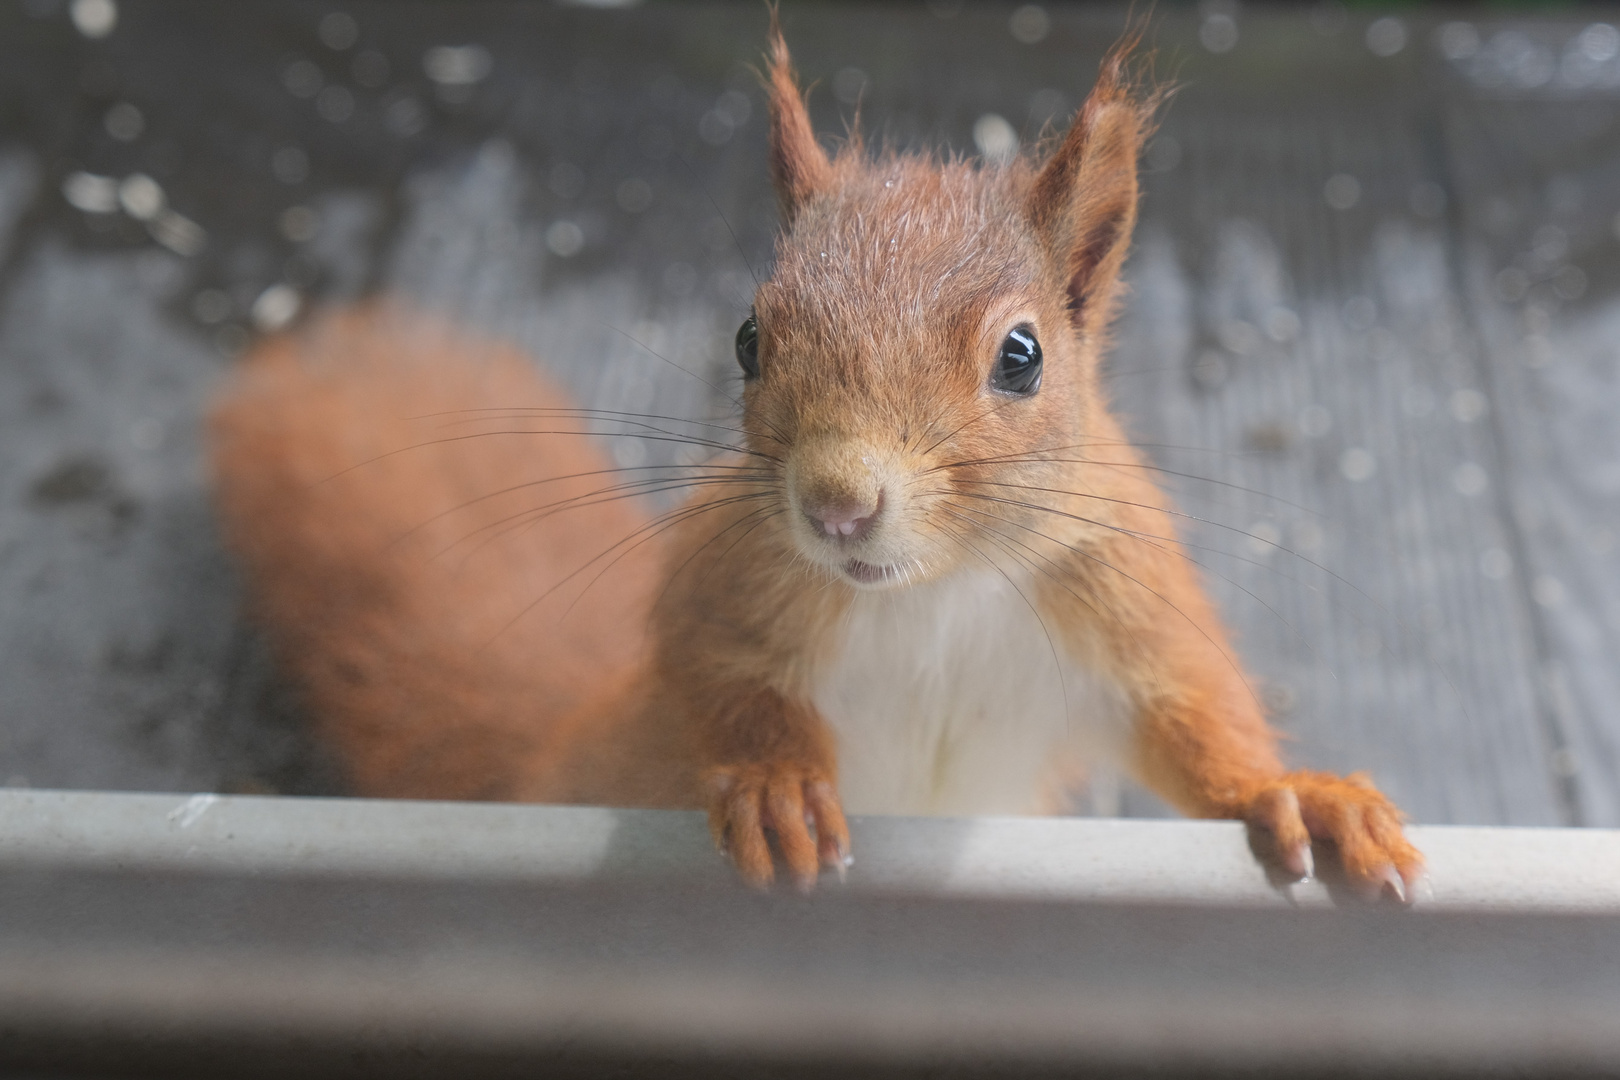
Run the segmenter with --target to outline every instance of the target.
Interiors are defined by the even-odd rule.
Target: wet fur
[[[515,597],[539,595],[614,538],[647,526],[622,500],[586,505],[489,546],[484,571],[452,575],[421,546],[384,543],[450,507],[521,481],[608,468],[584,439],[488,440],[476,470],[439,465],[449,446],[387,457],[325,485],[322,476],[420,440],[384,416],[561,399],[510,356],[469,363],[474,346],[444,339],[419,362],[392,355],[404,339],[383,320],[335,322],[304,344],[269,345],[215,416],[216,464],[226,521],[278,643],[367,792],[707,806],[715,834],[751,881],[769,880],[777,857],[801,884],[847,857],[840,769],[859,809],[968,813],[1050,807],[1053,785],[1077,745],[1109,752],[1186,814],[1248,819],[1287,870],[1308,870],[1311,837],[1334,843],[1351,879],[1372,891],[1411,884],[1422,862],[1401,835],[1398,812],[1366,782],[1286,771],[1228,636],[1178,545],[1172,512],[1102,397],[1097,376],[1138,203],[1136,162],[1158,100],[1131,79],[1127,46],[1114,51],[1074,125],[1052,147],[1002,166],[864,150],[856,141],[830,157],[816,140],[779,33],[770,63],[771,169],[786,223],[772,275],[756,293],[761,375],[747,383],[739,447],[706,468],[727,470],[594,587],[607,594],[567,618],[522,617],[490,648],[472,647]],[[1009,328],[1033,325],[1046,353],[1041,391],[1017,398],[988,389],[988,371]],[[871,531],[846,543],[827,539],[806,510],[824,504],[873,507]],[[881,588],[850,579],[850,558],[893,571]],[[582,497],[601,480],[555,482]]]

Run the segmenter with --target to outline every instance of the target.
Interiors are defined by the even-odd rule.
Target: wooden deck
[[[249,337],[292,306],[393,290],[527,346],[595,405],[706,416],[720,408],[710,390],[649,353],[730,379],[729,340],[776,225],[764,174],[762,104],[750,71],[765,29],[759,5],[590,8],[350,3],[351,27],[318,4],[121,3],[111,34],[89,38],[53,0],[23,0],[0,7],[0,782],[58,787],[318,793],[342,790],[240,611],[241,591],[212,525],[200,464],[198,418],[207,396]],[[1182,84],[1150,153],[1143,220],[1109,380],[1189,517],[1189,534],[1299,762],[1371,772],[1420,823],[1620,824],[1620,339],[1620,33],[1584,17],[1450,24],[1410,11],[1397,24],[1327,8],[1223,14],[1165,9],[1155,28],[1162,74]],[[786,5],[786,25],[823,131],[838,132],[858,93],[869,129],[898,143],[971,149],[1000,116],[1026,139],[1081,100],[1125,12],[1049,5],[1044,37],[1015,38],[1012,7]],[[1095,813],[1160,814],[1151,796],[1101,776],[1087,799]],[[174,216],[154,214],[151,188],[123,186],[124,210],[82,210],[119,193],[78,175],[153,178]],[[653,444],[624,449],[625,463],[669,454]]]

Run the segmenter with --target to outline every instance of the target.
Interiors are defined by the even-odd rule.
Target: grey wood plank
[[[0,138],[51,151],[16,238],[0,328],[11,436],[0,459],[9,491],[0,590],[12,646],[0,651],[0,688],[19,772],[40,784],[325,790],[333,786],[250,631],[236,629],[235,587],[209,527],[188,423],[220,364],[254,334],[253,301],[277,284],[308,301],[399,291],[480,331],[519,342],[593,405],[706,418],[724,415],[734,374],[727,345],[776,224],[763,166],[762,100],[744,62],[758,56],[764,12],[721,5],[611,12],[572,9],[353,5],[362,40],[349,52],[321,45],[314,9],[268,4],[226,17],[208,5],[125,3],[120,33],[100,44],[74,34],[63,13],[0,12],[0,101]],[[1435,97],[1434,26],[1407,18],[1405,49],[1379,58],[1364,43],[1370,15],[1325,21],[1282,11],[1239,13],[1235,48],[1217,54],[1200,42],[1209,14],[1171,10],[1158,23],[1162,67],[1185,81],[1155,150],[1111,386],[1162,466],[1215,481],[1166,477],[1194,522],[1191,537],[1298,762],[1370,770],[1420,821],[1537,824],[1567,819],[1559,768],[1575,755],[1584,771],[1613,776],[1614,724],[1600,708],[1615,671],[1605,618],[1606,561],[1568,572],[1564,630],[1530,598],[1538,575],[1514,549],[1522,520],[1505,490],[1559,491],[1566,534],[1588,541],[1602,530],[1601,475],[1567,464],[1605,445],[1591,386],[1571,383],[1549,407],[1564,418],[1554,450],[1531,445],[1547,425],[1515,418],[1528,392],[1496,373],[1502,328],[1478,312],[1476,245],[1495,190],[1458,191],[1467,212],[1434,219],[1411,210],[1418,186],[1446,179],[1446,153],[1464,154]],[[975,121],[995,112],[1028,139],[1082,97],[1126,10],[1054,6],[1044,40],[1015,41],[1003,7],[966,6],[945,20],[918,8],[796,5],[787,24],[822,130],[839,131],[857,88],[873,130],[899,145],[971,149]],[[208,249],[189,260],[157,252],[144,227],[71,209],[59,197],[66,172],[83,168],[115,177],[146,170],[208,234]],[[74,453],[106,463],[118,486],[148,467],[168,501],[136,518],[132,541],[109,557],[91,535],[105,509],[40,510],[28,487]],[[121,732],[132,707],[103,643],[132,635],[183,658],[140,678],[142,708],[174,717],[161,740],[132,755]],[[427,48],[471,43],[489,50],[490,76],[468,89],[438,87],[422,73]],[[1508,136],[1489,143],[1497,159],[1557,172],[1557,149]],[[1550,725],[1546,660],[1558,660],[1582,718]],[[127,144],[107,136],[104,115],[121,99],[142,108],[147,133]],[[295,91],[295,63],[348,94],[349,115]],[[1162,813],[1143,793],[1098,784],[1093,810]],[[54,427],[17,402],[65,379],[65,422]],[[668,444],[615,440],[621,464],[677,460]],[[1357,205],[1330,210],[1322,186],[1338,172],[1360,179]],[[130,449],[131,424],[162,421],[161,452]],[[1585,818],[1610,821],[1601,781],[1580,787]],[[386,59],[383,86],[356,78],[359,52]],[[315,234],[286,227],[288,208],[304,208]],[[185,705],[205,683],[215,705]]]
[[[5,263],[13,234],[19,220],[33,199],[38,183],[39,166],[34,154],[23,146],[6,146],[0,141],[0,264]]]
[[[1367,768],[1420,820],[1563,821],[1538,715],[1529,631],[1512,584],[1479,573],[1481,554],[1506,544],[1503,510],[1457,477],[1494,469],[1491,440],[1474,407],[1483,391],[1474,368],[1479,349],[1450,260],[1456,237],[1443,221],[1420,218],[1410,210],[1413,189],[1439,179],[1427,154],[1420,57],[1378,58],[1362,44],[1359,21],[1325,44],[1301,20],[1258,43],[1281,85],[1305,87],[1306,102],[1241,91],[1231,82],[1207,96],[1189,90],[1174,104],[1161,137],[1177,141],[1178,168],[1150,177],[1147,238],[1133,265],[1138,292],[1121,339],[1115,379],[1120,400],[1147,442],[1211,448],[1214,454],[1159,450],[1161,464],[1264,493],[1184,484],[1187,510],[1214,523],[1192,529],[1193,542],[1233,553],[1233,558],[1205,552],[1213,583],[1301,761],[1340,769]],[[1335,174],[1356,178],[1360,196],[1344,211],[1329,207],[1323,189]],[[1333,101],[1312,96],[1331,85]]]
[[[1620,451],[1613,420],[1620,397],[1614,373],[1620,270],[1614,225],[1620,206],[1620,129],[1614,114],[1620,61],[1599,46],[1616,36],[1612,28],[1572,22],[1493,21],[1478,26],[1479,50],[1448,65],[1446,133],[1470,243],[1465,252],[1470,307],[1482,333],[1510,469],[1503,491],[1518,528],[1516,582],[1538,629],[1539,676],[1561,750],[1554,762],[1584,823],[1620,822],[1620,715],[1615,708],[1620,647],[1620,568],[1614,538],[1620,523]],[[1553,61],[1550,71],[1500,66],[1511,55]]]

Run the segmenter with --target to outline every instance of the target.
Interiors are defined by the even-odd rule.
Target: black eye
[[[735,352],[739,364],[747,378],[754,378],[759,376],[758,347],[758,329],[755,316],[750,315],[740,326],[735,339]]]
[[[1031,327],[1023,324],[1013,329],[1001,344],[989,383],[993,389],[1011,394],[1030,395],[1039,389],[1042,372],[1042,351]]]

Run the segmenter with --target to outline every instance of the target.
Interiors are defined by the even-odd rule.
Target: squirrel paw
[[[766,830],[774,834],[778,851],[796,885],[806,892],[814,886],[820,865],[835,869],[841,877],[852,862],[847,824],[832,781],[820,770],[789,763],[749,764],[713,768],[707,775],[710,828],[718,846],[730,855],[745,881],[759,888],[768,885],[775,877],[771,847],[766,838]]]
[[[1423,872],[1423,857],[1406,839],[1402,830],[1403,814],[1361,773],[1340,777],[1326,773],[1302,771],[1287,774],[1252,797],[1242,816],[1250,828],[1251,842],[1261,859],[1297,881],[1315,875],[1311,841],[1330,843],[1337,850],[1337,870],[1346,886],[1364,901],[1378,901],[1387,891],[1402,903],[1412,903]]]

